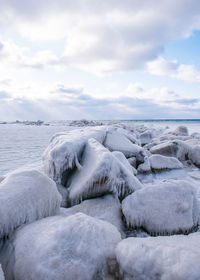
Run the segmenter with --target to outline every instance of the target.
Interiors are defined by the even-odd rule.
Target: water
[[[60,122],[53,122],[48,126],[43,125],[41,126],[37,126],[18,124],[1,124],[0,127],[0,176],[25,165],[31,165],[36,166],[41,164],[42,155],[49,142],[50,138],[56,133],[62,131],[67,131],[75,128],[68,126],[68,122],[62,121]],[[150,121],[129,121],[129,123],[135,125],[143,124],[149,127],[160,128],[168,126],[172,129],[174,129],[179,125],[185,125],[189,128],[189,133],[200,132],[200,120],[186,120],[182,121],[178,120],[166,120],[158,121],[152,120]]]

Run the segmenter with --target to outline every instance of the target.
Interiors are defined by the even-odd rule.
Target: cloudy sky
[[[92,119],[133,119],[166,118],[200,118],[200,0],[194,0],[87,0],[0,0],[0,120],[27,120]]]

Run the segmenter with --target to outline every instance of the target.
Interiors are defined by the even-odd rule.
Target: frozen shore
[[[199,230],[200,220],[200,130],[188,127],[182,124],[178,126],[154,125],[126,122],[91,123],[84,121],[70,123],[74,126],[63,131],[59,128],[54,130],[55,133],[42,155],[42,165],[37,167],[26,167],[4,174],[0,179],[0,279],[13,280],[45,280],[106,279],[169,280],[173,279],[186,280],[200,279],[200,268],[198,261],[200,254],[200,234]],[[44,128],[49,132],[49,125]]]

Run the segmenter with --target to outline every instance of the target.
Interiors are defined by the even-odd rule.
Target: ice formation
[[[169,156],[176,157],[180,160],[185,160],[188,154],[189,150],[190,149],[188,144],[187,144],[183,141],[180,140],[168,141],[157,145],[152,147],[149,151],[153,154],[160,154],[165,156]]]
[[[194,233],[187,236],[181,235],[177,235],[165,237],[130,238],[121,241],[118,245],[116,251],[117,260],[119,264],[122,279],[153,280],[195,280],[200,279],[200,268],[199,264],[200,252],[200,232]]]
[[[45,175],[35,170],[30,171],[26,171],[16,172],[12,173],[5,178],[0,184],[0,238],[9,235],[14,229],[23,224],[32,222],[41,218],[57,214],[59,212],[60,206],[61,198],[57,190],[56,185],[52,180]]]
[[[5,280],[4,275],[0,264],[0,280]]]
[[[200,167],[200,145],[195,145],[197,146],[192,147],[189,152],[189,156],[188,154],[189,160],[190,158],[192,162],[196,165]]]
[[[140,138],[141,145],[144,145],[150,143],[152,139],[152,133],[150,131],[146,131],[147,132],[143,132],[142,135],[141,133],[139,138]]]
[[[179,135],[184,136],[188,136],[189,135],[188,128],[185,126],[178,126],[175,131],[175,133],[177,133]]]
[[[74,168],[81,169],[80,161],[84,150],[85,145],[88,139],[93,138],[101,143],[104,141],[106,134],[106,127],[102,126],[103,127],[94,127],[78,129],[63,133],[58,134],[53,137],[43,155],[44,170],[47,175],[55,181],[64,185],[66,184],[67,176],[71,173]]]
[[[82,163],[82,168],[73,175],[69,189],[69,199],[70,205],[76,204],[88,198],[92,198],[100,196],[105,194],[112,193],[122,198],[136,190],[142,187],[142,185],[139,181],[126,167],[123,163],[118,160],[116,156],[94,139],[90,138],[87,143],[84,151]]]
[[[80,213],[74,215],[66,217],[62,216],[57,216],[46,218],[28,225],[18,230],[14,240],[14,252],[13,279],[18,280],[26,279],[31,280],[78,280],[108,279],[109,272],[112,268],[116,245],[121,241],[120,233],[112,224]]]
[[[113,130],[109,130],[107,133],[106,138],[104,142],[104,146],[108,148],[111,151],[119,151],[123,153],[126,157],[134,157],[132,156],[140,157],[142,156],[143,148],[135,144],[132,143],[126,136],[122,134],[117,131]]]
[[[125,217],[126,222],[129,227],[136,228],[144,228],[148,232],[152,234],[161,234],[159,235],[179,233],[181,232],[186,233],[191,231],[199,224],[199,209],[200,211],[199,201],[197,200],[196,191],[191,184],[183,180],[167,180],[141,189],[125,198],[122,202],[122,211]]]
[[[144,163],[143,163],[139,165],[137,170],[139,171],[137,172],[143,173],[147,173],[151,171],[149,159],[147,156],[144,158]]]
[[[157,154],[155,154],[149,157],[149,159],[150,165],[152,170],[154,171],[158,170],[175,169],[183,168],[183,165],[177,158],[164,156]]]
[[[106,195],[102,197],[86,200],[79,204],[69,208],[61,208],[60,212],[62,216],[63,215],[71,215],[80,212],[93,217],[104,220],[111,223],[112,224],[117,227],[117,228],[123,237],[124,236],[123,231],[123,225],[121,217],[121,205],[118,199],[118,198],[115,197],[111,195]]]

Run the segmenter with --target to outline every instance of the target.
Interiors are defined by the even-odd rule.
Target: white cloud
[[[173,78],[180,79],[185,81],[194,82],[200,82],[200,71],[196,70],[194,65],[178,64],[178,62],[176,61],[168,61],[161,57],[159,57],[159,58],[155,60],[148,63],[147,64],[147,71],[150,73],[154,75],[158,75],[162,76],[166,75],[171,77]]]
[[[69,64],[87,71],[98,73],[139,69],[144,67],[145,63],[153,60],[162,53],[166,44],[174,40],[187,37],[192,34],[192,30],[200,28],[200,2],[197,0],[179,0],[175,1],[169,0],[164,0],[160,1],[154,0],[145,1],[129,0],[125,1],[117,0],[88,0],[84,1],[80,0],[61,0],[57,1],[51,0],[36,1],[32,0],[8,0],[6,1],[0,0],[1,8],[1,25],[9,24],[25,37],[32,40],[56,40],[61,39],[66,40],[66,46],[61,59],[59,63]],[[160,66],[165,73],[177,65],[172,63],[166,65],[162,60]]]

